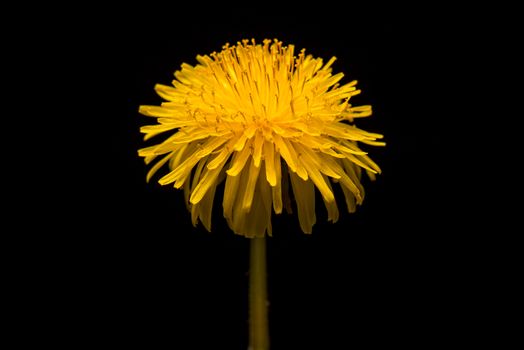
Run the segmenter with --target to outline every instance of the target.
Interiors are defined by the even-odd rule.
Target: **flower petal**
[[[264,139],[261,133],[257,133],[255,137],[253,155],[254,164],[256,167],[260,167],[261,158],[262,154],[262,150],[264,142]]]
[[[271,188],[272,192],[273,203],[273,207],[276,214],[281,214],[283,205],[282,198],[282,185],[281,162],[280,155],[277,151],[274,158],[274,166],[275,170],[276,182],[275,186]]]
[[[230,164],[231,164],[230,168],[226,171],[227,174],[231,176],[236,176],[241,172],[245,165],[251,153],[251,148],[252,140],[248,140],[248,141],[245,147],[240,151],[235,153],[232,160]]]
[[[252,159],[251,163],[250,161],[249,172],[247,182],[245,188],[243,188],[244,194],[242,204],[242,210],[246,212],[250,211],[257,181],[260,170],[260,168],[255,165],[254,159]]]
[[[236,199],[242,192],[239,190],[239,186],[242,175],[238,176],[227,176],[225,183],[223,201],[223,210],[224,216],[228,221],[232,219],[233,215],[232,216],[233,209],[235,205]]]
[[[266,140],[264,143],[265,168],[266,172],[266,177],[267,181],[272,187],[276,186],[277,180],[275,165],[275,161],[274,148],[273,144]]]
[[[299,221],[302,231],[309,234],[312,233],[312,228],[316,221],[315,206],[315,195],[314,186],[311,181],[305,181],[300,178],[293,172],[289,172],[294,195],[296,201]]]
[[[336,200],[329,202],[325,200],[324,199],[324,203],[326,207],[328,214],[328,221],[330,221],[334,223],[338,221],[339,215],[339,213],[337,205]],[[324,175],[323,176],[324,180],[327,185],[328,185],[329,189],[333,192],[329,179]]]

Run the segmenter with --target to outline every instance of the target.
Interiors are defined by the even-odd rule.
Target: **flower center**
[[[262,133],[262,134],[266,140],[271,141],[273,140],[273,123],[266,119],[260,119],[255,122],[255,126],[257,131]]]

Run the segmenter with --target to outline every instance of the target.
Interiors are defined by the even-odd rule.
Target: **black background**
[[[169,84],[182,63],[196,64],[195,56],[221,50],[221,45],[247,38],[277,38],[324,59],[338,56],[333,70],[345,72],[345,83],[357,78],[362,94],[355,98],[355,104],[373,104],[374,116],[356,123],[363,129],[384,134],[387,147],[364,147],[384,170],[375,183],[363,180],[368,195],[356,214],[347,214],[339,192],[340,221],[335,224],[327,223],[321,198],[317,196],[317,222],[311,235],[302,234],[296,216],[281,215],[273,219],[274,236],[268,239],[271,349],[320,349],[390,345],[422,347],[481,337],[474,321],[482,318],[487,310],[479,307],[478,276],[486,272],[487,263],[477,261],[477,244],[467,229],[462,197],[453,192],[456,185],[466,181],[450,157],[453,132],[441,117],[454,118],[450,110],[454,100],[441,84],[452,76],[445,61],[450,58],[441,32],[425,22],[426,17],[395,16],[370,10],[316,8],[279,15],[275,9],[223,8],[199,16],[199,4],[173,10],[160,7],[134,8],[131,15],[112,10],[77,22],[75,16],[66,22],[79,31],[76,40],[66,41],[67,53],[54,63],[67,71],[64,80],[71,83],[59,93],[76,95],[75,87],[83,92],[71,103],[78,122],[69,124],[64,140],[87,156],[66,160],[67,172],[63,173],[61,208],[45,216],[55,230],[40,237],[39,261],[29,275],[30,285],[41,292],[36,298],[29,292],[31,321],[45,330],[34,336],[67,345],[96,344],[194,349],[222,348],[247,349],[247,280],[249,240],[232,234],[222,217],[218,199],[215,205],[212,234],[200,226],[193,228],[180,191],[144,181],[148,169],[136,153],[144,144],[138,127],[152,121],[138,114],[138,105],[161,103],[153,88],[156,83]]]

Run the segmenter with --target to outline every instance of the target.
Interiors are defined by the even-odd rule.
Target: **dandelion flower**
[[[311,233],[316,220],[315,209],[315,188],[320,192],[328,214],[328,220],[335,222],[340,217],[332,186],[341,186],[348,211],[353,213],[364,198],[364,190],[360,181],[362,170],[372,179],[381,169],[359,147],[359,143],[382,147],[382,135],[361,130],[354,125],[354,119],[370,116],[372,111],[371,105],[353,106],[349,99],[360,93],[354,81],[341,85],[342,73],[333,74],[332,67],[335,57],[326,62],[305,53],[304,49],[297,54],[293,45],[284,46],[279,40],[264,40],[261,45],[252,40],[244,40],[233,46],[226,44],[221,52],[196,57],[198,64],[193,66],[184,63],[176,73],[171,86],[157,84],[154,89],[166,101],[159,106],[140,106],[139,113],[157,119],[158,124],[141,127],[145,140],[162,133],[170,133],[161,143],[138,150],[147,164],[160,157],[147,175],[147,181],[166,163],[170,169],[158,182],[163,185],[171,185],[184,191],[186,201],[194,226],[200,221],[207,230],[211,230],[211,214],[217,185],[224,183],[223,214],[233,232],[250,237],[262,237],[272,232],[271,223],[272,211],[279,215],[284,210],[291,212],[293,197],[303,233]]]

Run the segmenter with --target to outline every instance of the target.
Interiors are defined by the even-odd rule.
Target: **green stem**
[[[249,294],[249,346],[248,350],[269,350],[269,338],[267,308],[267,287],[266,264],[266,243],[264,237],[260,238],[251,238],[250,251]]]

